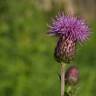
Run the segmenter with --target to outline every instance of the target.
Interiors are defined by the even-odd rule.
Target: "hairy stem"
[[[63,63],[61,63],[61,96],[64,96],[65,84],[65,64]]]

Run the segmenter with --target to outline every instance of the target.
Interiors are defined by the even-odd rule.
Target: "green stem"
[[[64,96],[65,86],[65,66],[66,64],[65,63],[61,63],[61,96]]]

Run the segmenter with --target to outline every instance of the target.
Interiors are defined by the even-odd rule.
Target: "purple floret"
[[[74,40],[78,42],[82,42],[88,39],[89,35],[90,34],[88,25],[87,25],[83,19],[78,18],[74,16],[64,16],[64,14],[62,14],[58,16],[54,19],[50,28],[50,30],[49,34],[55,35],[58,36],[64,36],[66,38],[72,38],[70,39]]]

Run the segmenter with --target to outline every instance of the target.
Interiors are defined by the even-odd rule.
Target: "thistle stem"
[[[65,63],[61,63],[61,96],[64,96],[65,84],[65,66],[66,64]]]

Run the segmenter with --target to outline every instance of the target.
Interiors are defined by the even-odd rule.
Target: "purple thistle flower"
[[[67,16],[64,16],[64,14],[60,14],[57,16],[56,17],[53,21],[51,26],[49,26],[50,28],[49,34],[55,35],[60,37],[61,36],[65,37],[66,38],[71,38],[71,40],[78,42],[82,42],[86,40],[87,39],[88,39],[90,32],[89,33],[89,28],[83,19],[78,18],[74,16],[69,16],[71,15]]]

